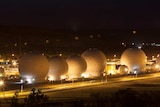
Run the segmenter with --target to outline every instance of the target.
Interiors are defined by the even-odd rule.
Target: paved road
[[[62,91],[69,90],[78,89],[88,87],[93,87],[91,88],[96,87],[102,85],[106,85],[107,88],[119,87],[123,86],[123,84],[130,84],[131,80],[132,82],[135,81],[146,80],[154,78],[158,78],[160,77],[160,73],[155,73],[151,74],[143,75],[137,77],[131,76],[122,77],[118,78],[112,78],[104,81],[96,80],[80,82],[70,83],[64,84],[60,84],[54,85],[56,84],[50,84],[42,86],[38,86],[34,88],[38,89],[42,89],[40,90],[48,95],[52,95],[58,91]],[[9,91],[1,91],[0,94],[0,98],[10,98],[14,96],[16,91],[17,90],[13,90]],[[29,88],[23,91],[24,92],[19,92],[19,98],[23,98],[27,96],[27,95],[31,93],[31,91],[29,91],[33,88]]]

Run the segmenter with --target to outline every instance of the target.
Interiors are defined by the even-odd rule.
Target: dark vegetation
[[[50,99],[39,90],[35,90],[34,87],[31,91],[31,94],[28,95],[28,97],[24,98],[24,102],[23,103],[18,102],[18,93],[15,93],[15,95],[11,100],[11,107],[37,107],[35,106],[42,107],[160,107],[159,99],[160,97],[160,92],[150,91],[148,91],[138,92],[130,88],[124,89],[125,90],[120,90],[110,95],[102,95],[99,93],[92,93],[89,98],[76,99],[58,100],[48,100]]]
[[[19,104],[18,101],[18,94],[19,93],[15,92],[15,96],[11,99],[11,107],[31,107],[40,106],[44,104],[44,103],[48,101],[48,97],[41,92],[40,90],[36,90],[34,87],[31,91],[31,93],[27,96],[29,97],[24,98],[24,103],[23,104]]]

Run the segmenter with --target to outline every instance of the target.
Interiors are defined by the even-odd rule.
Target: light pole
[[[84,81],[84,77],[82,77],[82,83]]]
[[[103,72],[102,75],[102,80],[106,82],[107,82],[107,77],[106,72]]]
[[[74,82],[74,78],[72,76],[72,85]]]
[[[60,79],[61,79],[61,85],[63,82],[66,78],[66,76],[62,75]]]
[[[137,71],[134,71],[135,77],[137,77]]]
[[[23,82],[20,86],[20,91],[23,92]]]
[[[2,80],[0,80],[0,87],[3,93],[4,98],[5,97],[4,86],[4,81]]]

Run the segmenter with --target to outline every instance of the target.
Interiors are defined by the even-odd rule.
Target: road
[[[160,73],[158,72],[159,73],[155,73],[143,75],[137,77],[129,76],[122,77],[118,78],[112,78],[104,81],[96,80],[88,81],[78,82],[63,84],[49,84],[42,86],[38,86],[34,88],[39,89],[44,93],[50,96],[55,96],[55,98],[57,93],[61,93],[60,91],[72,90],[77,89],[87,88],[100,87],[105,85],[105,89],[106,88],[110,89],[116,87],[121,87],[125,84],[129,84],[134,81],[137,82],[141,80],[146,80],[146,81],[150,79],[157,78],[157,80],[160,76]],[[18,90],[12,90],[10,91],[1,91],[0,94],[0,98],[10,98],[14,96],[16,91]],[[29,91],[33,88],[29,88],[23,91],[24,92],[19,92],[18,96],[19,98],[23,98],[27,96],[27,95],[31,93],[31,91]]]

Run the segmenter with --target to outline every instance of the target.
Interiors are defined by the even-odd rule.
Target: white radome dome
[[[146,55],[143,50],[136,48],[130,48],[128,49],[127,49],[122,53],[120,61],[121,65],[125,65],[128,66],[129,72],[132,73],[139,73],[145,71],[146,67]]]
[[[104,72],[106,65],[106,57],[103,52],[97,49],[90,49],[86,50],[85,52],[83,52],[81,56],[84,58],[87,64],[87,68],[85,73],[87,76],[85,77],[97,77],[102,75],[102,72]]]
[[[67,59],[68,66],[69,68],[68,69],[68,73],[69,79],[77,78],[81,78],[82,73],[84,73],[86,71],[87,65],[85,61],[81,56],[74,55],[70,57]]]
[[[128,68],[126,65],[120,65],[118,69],[118,74],[128,74],[129,73]]]
[[[47,74],[49,69],[49,65],[48,61],[46,57],[38,54],[28,54],[24,55],[20,60],[19,63],[19,70],[21,77],[23,80],[29,82],[27,83],[32,83],[32,82],[36,83],[40,83],[45,81],[45,77]]]
[[[63,76],[65,76],[67,73],[68,69],[68,65],[65,59],[59,56],[55,56],[50,59],[49,60],[49,67],[48,78],[52,80],[52,81],[55,80],[53,81],[61,80]]]

